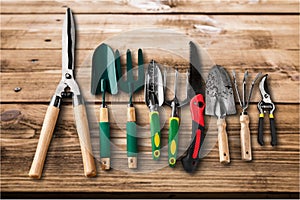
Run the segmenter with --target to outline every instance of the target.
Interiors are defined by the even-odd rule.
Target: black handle
[[[270,115],[270,120],[271,136],[271,145],[273,146],[277,145],[277,137],[276,133],[275,120],[273,116],[271,117]]]
[[[190,173],[194,172],[198,165],[200,160],[200,155],[199,153],[205,136],[204,133],[204,127],[200,125],[194,121],[192,121],[192,140],[190,145],[188,148],[186,156],[181,160],[182,162],[183,168],[184,168],[186,172]]]
[[[263,127],[264,123],[263,125],[264,121],[264,117],[262,116],[260,116],[259,119],[258,135],[258,143],[262,146],[264,145],[263,136]]]

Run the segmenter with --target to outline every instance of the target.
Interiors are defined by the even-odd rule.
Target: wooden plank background
[[[85,194],[89,193],[96,197],[105,195],[112,198],[114,192],[132,194],[165,192],[160,197],[185,197],[189,194],[198,197],[240,197],[241,192],[249,197],[299,197],[299,0],[289,0],[192,1],[186,0],[137,1],[131,0],[107,1],[65,1],[1,0],[1,190],[5,196],[44,194],[68,194],[74,192]],[[138,111],[140,161],[141,165],[138,171],[126,170],[125,135],[125,123],[116,123],[126,119],[116,114],[124,111],[128,96],[122,93],[115,97],[108,96],[107,101],[111,101],[112,141],[115,147],[113,154],[113,169],[108,172],[101,171],[99,163],[98,136],[96,120],[100,99],[89,94],[90,68],[90,58],[95,47],[102,42],[110,40],[125,32],[144,28],[161,30],[170,29],[187,37],[198,43],[207,53],[213,62],[224,66],[229,72],[233,69],[238,72],[241,80],[243,71],[248,70],[253,75],[258,72],[267,73],[271,76],[269,80],[273,100],[276,104],[276,122],[279,145],[273,149],[269,144],[270,138],[269,124],[266,118],[265,133],[266,146],[262,147],[257,144],[258,113],[256,105],[260,98],[257,87],[249,108],[253,149],[253,161],[249,163],[241,162],[238,115],[228,117],[228,126],[231,160],[231,164],[227,166],[221,165],[218,160],[218,146],[213,144],[211,152],[204,157],[196,172],[192,175],[185,173],[179,162],[174,170],[166,165],[166,149],[160,162],[151,161],[148,116],[148,110],[144,103],[142,91],[133,97]],[[77,38],[76,55],[76,65],[77,77],[88,104],[91,134],[98,172],[98,177],[89,179],[84,177],[79,143],[74,122],[71,103],[67,100],[63,105],[50,147],[41,180],[32,180],[27,175],[34,155],[47,105],[60,79],[61,73],[61,35],[63,19],[66,7],[70,7],[73,11],[76,21]],[[148,50],[145,54],[145,63],[153,57],[160,63],[167,66],[180,66],[184,71],[188,66],[188,61],[172,55]],[[189,111],[186,107],[182,112],[180,153],[182,154],[188,144],[191,130]],[[167,45],[176,53],[188,59],[188,46],[178,45],[186,41],[179,38]],[[216,138],[214,119],[207,117],[206,121],[211,138]],[[139,37],[140,44],[160,43],[160,38]],[[166,107],[162,111],[162,121],[166,120],[170,113],[170,109]],[[166,144],[168,121],[163,128],[163,143]],[[116,41],[126,45],[126,38],[120,38]],[[133,48],[131,43],[124,46],[115,48]],[[22,87],[21,92],[15,92],[14,87]],[[210,67],[206,66],[203,70],[206,75]],[[177,196],[167,196],[175,192]]]

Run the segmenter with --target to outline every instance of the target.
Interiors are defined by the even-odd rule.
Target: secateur
[[[96,175],[96,169],[92,152],[86,111],[83,98],[80,91],[77,83],[74,78],[74,66],[75,56],[74,52],[75,48],[75,28],[74,21],[71,10],[68,8],[66,12],[63,26],[62,39],[62,78],[55,92],[49,105],[45,116],[36,151],[29,174],[30,177],[35,178],[40,178],[41,176],[47,152],[53,133],[59,113],[62,99],[68,97],[72,97],[75,120],[80,143],[85,176],[91,177]]]
[[[179,107],[180,108],[189,103],[188,96],[189,95],[185,95],[188,97],[184,100],[180,102],[177,95],[178,79],[178,71],[176,68],[175,72],[174,89],[174,95],[173,99],[164,101],[165,104],[171,107],[171,115],[169,119],[169,123],[168,142],[168,162],[170,167],[175,167],[178,149],[178,133],[180,121]],[[167,76],[166,69],[164,72],[164,87],[166,87]],[[186,89],[189,85],[188,78],[189,76],[189,72],[187,72],[186,75],[187,76],[186,80]]]
[[[258,73],[254,79],[251,84],[250,91],[247,99],[246,94],[246,82],[248,75],[248,71],[245,72],[244,75],[242,86],[243,86],[242,93],[242,101],[240,95],[238,88],[235,71],[232,71],[234,82],[236,92],[239,103],[241,108],[242,108],[242,112],[240,116],[241,130],[240,129],[241,145],[241,152],[242,160],[249,161],[253,160],[252,159],[251,144],[251,136],[249,126],[249,117],[246,111],[249,105],[250,100],[253,92],[253,88],[257,80],[261,75],[261,73]]]
[[[262,99],[258,104],[258,109],[260,113],[259,116],[259,120],[258,139],[258,143],[262,146],[264,145],[263,134],[263,127],[264,117],[264,113],[269,112],[270,125],[271,131],[271,145],[273,146],[277,145],[277,139],[275,123],[275,119],[274,114],[273,114],[275,110],[275,106],[271,99],[271,96],[268,88],[267,81],[268,74],[267,74],[263,76],[259,84],[259,88],[262,98]]]

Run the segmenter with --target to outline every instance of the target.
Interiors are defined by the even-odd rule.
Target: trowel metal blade
[[[232,86],[229,75],[223,67],[216,65],[210,70],[206,84],[206,108],[205,113],[206,115],[210,115],[217,116],[222,118],[226,116],[227,115],[235,114],[236,112],[235,103],[233,93]]]
[[[110,93],[113,94],[117,94],[118,91],[116,74],[115,59],[113,50],[106,44],[102,43],[94,52],[92,60],[91,89],[91,93],[94,94],[99,94],[100,92],[104,92],[106,91],[101,91],[101,80],[105,81],[106,85],[105,90]]]

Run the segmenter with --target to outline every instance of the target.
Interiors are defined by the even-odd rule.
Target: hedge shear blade
[[[81,95],[78,85],[75,80],[73,72],[74,68],[75,32],[75,26],[71,10],[68,8],[66,12],[63,26],[62,43],[62,78],[56,89],[56,90],[49,105],[45,116],[36,151],[29,174],[30,177],[35,178],[40,178],[41,176],[47,152],[53,133],[59,113],[61,102],[64,97],[72,97],[73,101],[73,107],[77,130],[80,142],[85,176],[92,177],[96,175],[96,169],[92,153],[92,149],[90,141],[89,129],[86,111],[83,98]]]
[[[271,133],[271,145],[273,146],[277,145],[277,139],[275,123],[275,119],[274,114],[273,114],[275,110],[275,106],[271,99],[270,93],[268,88],[267,81],[268,74],[267,74],[263,76],[259,84],[259,88],[262,98],[262,99],[258,104],[258,109],[260,113],[259,116],[258,138],[258,142],[262,147],[264,144],[263,135],[263,131],[264,115],[267,111],[269,114],[270,123]]]

